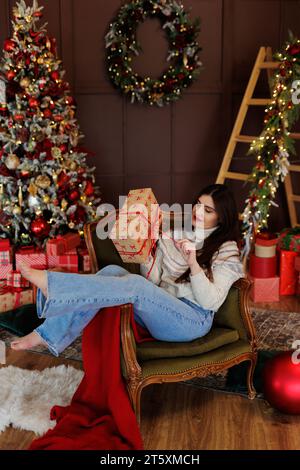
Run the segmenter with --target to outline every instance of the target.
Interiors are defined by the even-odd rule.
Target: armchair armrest
[[[249,301],[250,293],[253,282],[250,278],[244,277],[237,280],[237,281],[232,285],[240,290],[240,311],[245,330],[246,330],[249,341],[255,351],[257,347],[256,340],[256,333],[249,306]]]
[[[133,305],[130,303],[121,305],[121,341],[122,349],[124,357],[124,363],[126,371],[126,376],[129,377],[131,382],[139,381],[142,373],[141,368],[137,361],[136,352],[136,344],[133,332],[131,326],[131,317]]]

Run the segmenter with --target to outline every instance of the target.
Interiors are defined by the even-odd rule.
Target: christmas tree
[[[82,233],[83,225],[95,218],[97,205],[100,201],[99,190],[95,185],[94,168],[88,168],[86,161],[87,152],[78,144],[82,137],[75,115],[76,108],[75,101],[70,92],[70,85],[64,79],[64,72],[61,61],[57,57],[55,38],[48,37],[45,25],[39,26],[43,8],[34,0],[32,7],[28,7],[24,0],[21,0],[13,10],[13,37],[5,40],[3,57],[0,66],[0,237],[11,239],[15,246],[33,244],[43,247],[49,238],[72,231],[78,231]]]

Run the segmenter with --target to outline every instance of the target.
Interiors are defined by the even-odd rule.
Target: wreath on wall
[[[131,102],[137,101],[151,105],[163,106],[179,99],[183,90],[192,84],[199,75],[202,65],[198,57],[198,53],[201,49],[196,39],[201,27],[199,18],[192,22],[182,4],[174,0],[136,0],[127,3],[121,7],[115,20],[110,24],[108,32],[105,37],[107,53],[107,63],[109,76],[115,86],[123,93],[131,97]],[[142,50],[136,39],[136,31],[139,24],[147,19],[155,17],[159,19],[166,33],[169,44],[167,60],[170,64],[167,70],[157,79],[140,76],[131,69],[132,54],[138,55]]]

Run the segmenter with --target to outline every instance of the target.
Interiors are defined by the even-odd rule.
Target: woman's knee
[[[128,271],[124,268],[121,266],[113,264],[109,264],[111,265],[108,265],[99,270],[96,274],[99,275],[113,275],[128,274]]]

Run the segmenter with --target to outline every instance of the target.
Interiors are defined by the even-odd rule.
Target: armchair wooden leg
[[[141,393],[142,389],[139,387],[135,386],[135,384],[129,383],[127,387],[128,388],[128,392],[131,400],[132,406],[136,416],[138,425],[140,426],[141,418],[141,412],[140,408],[141,404]]]
[[[256,397],[256,391],[253,384],[253,377],[256,364],[257,360],[257,354],[253,354],[252,358],[250,359],[250,363],[247,370],[247,380],[248,394],[248,398],[252,400],[253,399]]]

